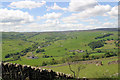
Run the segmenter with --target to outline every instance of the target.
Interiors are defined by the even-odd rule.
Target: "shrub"
[[[47,64],[44,60],[42,63],[42,66],[46,66]]]
[[[45,51],[44,49],[36,49],[36,53],[42,52],[46,52]]]

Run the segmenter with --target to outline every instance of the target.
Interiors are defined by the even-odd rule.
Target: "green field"
[[[58,32],[26,32],[22,33],[14,32],[3,32],[2,35],[2,60],[6,62],[16,63],[23,64],[40,67],[43,66],[59,65],[60,64],[67,63],[69,58],[70,63],[71,62],[82,61],[95,60],[99,60],[99,59],[103,61],[104,65],[98,67],[94,65],[96,64],[86,64],[88,65],[83,64],[83,66],[86,66],[86,68],[80,71],[79,77],[87,77],[91,78],[96,77],[104,77],[103,73],[106,74],[108,74],[104,72],[108,70],[109,76],[113,74],[117,73],[118,69],[117,64],[111,64],[109,67],[107,64],[110,60],[115,61],[113,60],[117,60],[118,46],[116,45],[118,41],[118,33],[117,31],[113,31],[95,30],[87,31],[78,31]],[[72,74],[69,69],[68,66],[68,65],[60,67],[52,68],[53,70],[62,72]],[[72,68],[76,71],[77,68],[76,68],[79,64],[79,63],[75,65],[72,65]],[[105,35],[108,34],[113,34],[108,36],[102,37],[104,38],[95,39],[96,37],[100,37]],[[95,42],[95,46],[93,45],[89,45],[91,42]],[[108,58],[114,57],[115,55],[115,58],[114,59],[110,59]],[[99,44],[97,42],[97,41],[103,41]],[[39,51],[40,50],[45,50],[43,51]],[[99,45],[100,45],[101,46],[96,46]],[[92,48],[94,48],[94,50],[92,49]],[[79,52],[82,51],[84,52]]]
[[[78,77],[83,78],[83,77],[90,78],[101,78],[99,77],[104,78],[109,78],[111,75],[111,78],[115,78],[118,77],[113,75],[117,73],[118,73],[118,64],[116,64],[112,65],[114,64],[108,65],[109,60],[110,61],[114,61],[119,59],[116,57],[111,57],[113,58],[99,59],[95,61],[97,61],[102,60],[103,62],[103,66],[96,66],[96,64],[84,64],[80,63],[76,64],[71,64],[71,68],[77,73],[75,74],[78,74],[77,70],[79,66],[84,66],[85,68],[80,70]],[[51,68],[48,67],[50,66],[47,67],[43,67],[47,69],[50,69],[51,69],[58,72],[62,72],[68,74],[72,74],[73,76],[73,74],[70,70],[68,65],[58,67],[60,66],[57,65],[52,66]]]

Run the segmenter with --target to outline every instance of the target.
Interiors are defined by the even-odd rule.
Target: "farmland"
[[[77,71],[77,67],[82,64],[80,63],[79,62],[88,61],[96,61],[98,60],[103,62],[103,66],[96,66],[96,64],[83,64],[81,65],[86,67],[84,68],[86,69],[81,70],[78,76],[81,77],[86,77],[90,78],[99,77],[106,77],[102,73],[107,74],[107,77],[114,74],[118,73],[118,64],[114,64],[108,65],[108,62],[118,60],[117,55],[118,57],[118,41],[119,41],[118,37],[118,33],[117,31],[107,30],[89,30],[87,31],[76,31],[56,32],[19,32],[3,32],[2,35],[2,61],[7,62],[23,64],[39,67],[47,68],[62,72],[73,75],[74,74],[70,71],[67,63],[70,62],[75,62],[79,61],[74,65],[75,64],[71,64],[72,69],[74,69],[74,71]],[[63,64],[67,64],[63,66],[58,66]],[[59,67],[50,67],[48,66],[57,66]],[[43,66],[47,66],[48,67],[43,67]]]

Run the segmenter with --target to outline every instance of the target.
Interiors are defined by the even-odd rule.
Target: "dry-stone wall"
[[[9,63],[2,63],[2,76],[3,80],[54,80],[58,79],[61,80],[74,79],[72,75],[65,74],[60,72],[54,72],[54,71],[49,69],[49,70],[38,68],[40,67],[33,67],[28,65],[24,65]]]

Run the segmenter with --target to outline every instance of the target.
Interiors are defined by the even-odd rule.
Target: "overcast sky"
[[[28,0],[26,1],[8,2],[0,2],[0,31],[6,31],[6,32],[10,31],[23,32],[30,32],[34,31],[38,32],[49,31],[57,31],[76,30],[85,30],[99,28],[113,28],[118,27],[117,19],[118,15],[118,3],[116,2],[98,2],[95,0],[86,0],[88,1],[82,0],[70,0],[70,2],[53,2],[39,1],[39,2],[32,0],[33,1]]]

